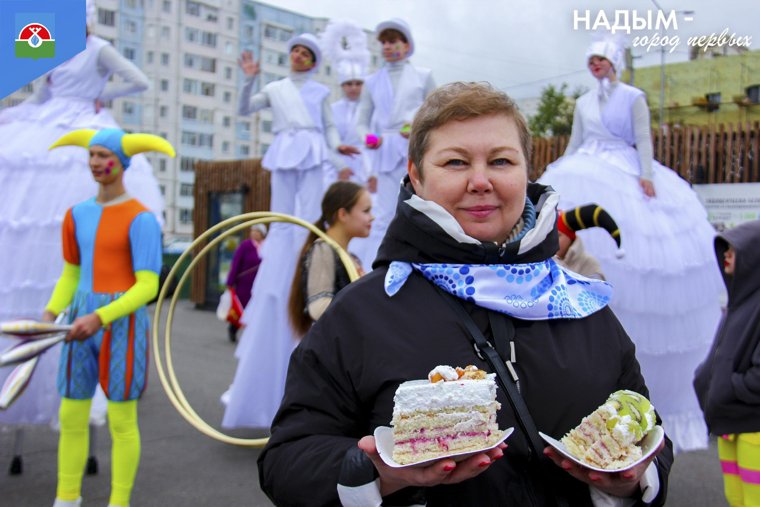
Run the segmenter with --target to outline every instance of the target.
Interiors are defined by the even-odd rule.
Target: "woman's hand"
[[[349,181],[351,177],[352,177],[354,173],[352,169],[347,167],[348,168],[341,169],[338,173],[338,180],[343,181]]]
[[[494,461],[503,457],[503,449],[508,447],[503,443],[491,450],[475,455],[457,463],[452,459],[443,459],[432,462],[429,466],[421,467],[391,468],[383,462],[378,453],[373,436],[365,436],[359,441],[358,445],[370,459],[378,471],[380,478],[380,495],[386,496],[406,487],[412,486],[421,487],[429,487],[444,484],[455,484],[474,477],[487,470]]]
[[[238,64],[243,71],[246,76],[250,77],[254,77],[260,73],[260,67],[259,63],[253,60],[253,55],[251,51],[243,51],[240,58],[238,60]]]
[[[341,145],[337,147],[337,150],[340,154],[350,156],[358,155],[361,153],[359,149],[353,146],[349,145]]]
[[[41,320],[43,322],[54,322],[56,319],[56,315],[52,312],[48,310],[45,310],[42,315]]]
[[[645,195],[651,198],[656,197],[655,189],[652,180],[640,178],[639,182],[642,189]]]
[[[77,340],[81,341],[85,340],[99,331],[103,326],[100,318],[96,313],[92,313],[75,319],[69,332],[66,338],[66,341],[70,341]]]
[[[375,176],[370,176],[367,181],[367,188],[369,192],[373,194],[377,192],[377,177]]]
[[[622,498],[633,496],[639,487],[640,482],[646,470],[655,457],[664,448],[665,444],[664,438],[659,447],[648,459],[632,468],[621,472],[598,472],[579,465],[561,454],[555,449],[549,446],[544,449],[544,454],[558,466],[575,478],[605,493]]]

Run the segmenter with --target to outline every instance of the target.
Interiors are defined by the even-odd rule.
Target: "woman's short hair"
[[[484,82],[453,82],[440,87],[429,95],[416,114],[412,124],[408,152],[409,160],[415,164],[422,177],[423,157],[428,148],[430,135],[432,131],[451,121],[460,121],[476,117],[502,114],[514,120],[517,127],[521,145],[526,161],[526,165],[529,171],[531,152],[531,137],[526,120],[513,100],[503,92]]]

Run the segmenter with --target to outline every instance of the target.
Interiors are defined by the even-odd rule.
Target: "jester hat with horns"
[[[102,130],[86,129],[80,129],[67,133],[57,140],[49,149],[65,146],[79,146],[85,148],[93,146],[101,146],[111,151],[117,156],[125,170],[129,167],[132,155],[150,151],[158,151],[174,157],[175,152],[171,144],[163,138],[152,134],[140,133],[127,133],[120,129],[114,128],[107,128]]]

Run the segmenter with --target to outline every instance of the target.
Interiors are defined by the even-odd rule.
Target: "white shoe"
[[[56,498],[53,507],[80,507],[81,505],[82,498],[80,496],[77,500],[71,501],[67,501]]]

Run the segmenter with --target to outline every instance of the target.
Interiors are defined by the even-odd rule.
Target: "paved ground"
[[[132,500],[132,507],[271,506],[259,488],[256,467],[257,450],[241,448],[219,443],[197,432],[171,406],[160,384],[154,366],[149,389],[140,404],[140,422],[143,446],[141,463]],[[235,373],[234,346],[226,339],[226,325],[216,320],[213,312],[195,310],[188,302],[178,306],[174,327],[174,361],[180,383],[191,405],[208,422],[218,428],[223,412],[218,400]],[[24,456],[24,474],[10,477],[6,472],[11,457],[12,433],[6,428],[0,432],[0,505],[7,507],[48,507],[52,505],[55,491],[57,433],[46,427],[36,427],[27,432]],[[714,441],[710,450],[679,455],[673,468],[668,507],[717,507],[725,505]],[[99,429],[97,452],[101,473],[85,477],[83,487],[84,507],[105,507],[108,502],[110,475],[110,441],[106,427]],[[263,436],[249,431],[235,436],[257,437]]]

